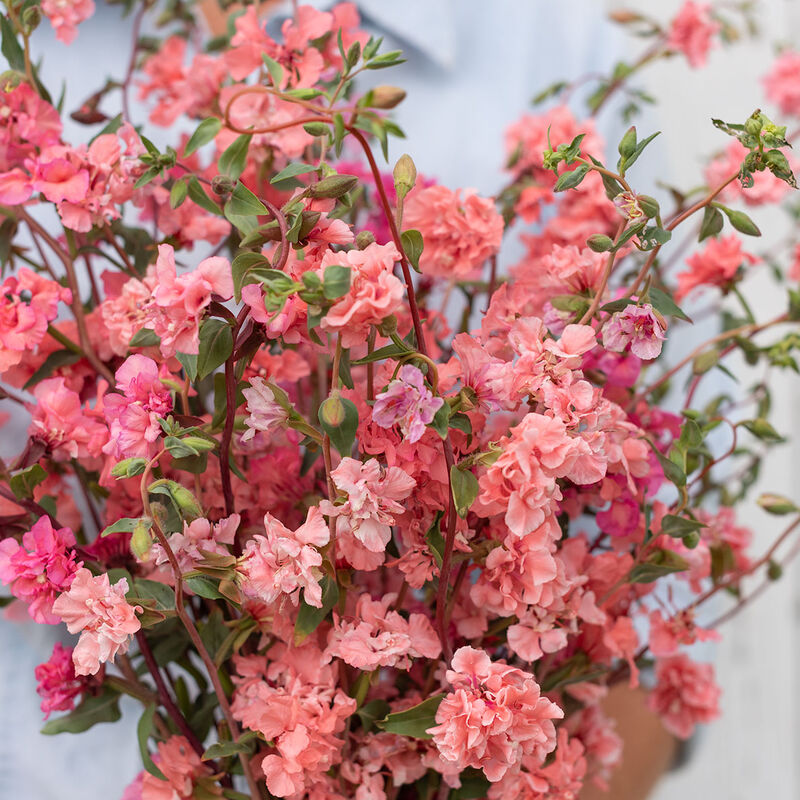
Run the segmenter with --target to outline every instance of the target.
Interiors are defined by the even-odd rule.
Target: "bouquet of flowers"
[[[372,78],[403,59],[360,30],[357,10],[346,2],[325,13],[302,5],[272,39],[253,4],[232,14],[228,33],[206,43],[185,3],[131,2],[133,49],[126,75],[105,84],[71,115],[92,131],[87,143],[64,142],[60,107],[40,78],[29,47],[44,16],[67,43],[93,10],[92,0],[5,0],[1,49],[8,61],[0,103],[0,378],[3,418],[29,426],[25,447],[0,464],[0,572],[7,615],[67,627],[75,647],[57,646],[36,672],[47,734],[74,732],[119,719],[122,694],[140,701],[139,741],[143,766],[124,798],[341,799],[574,798],[585,782],[604,783],[621,758],[619,738],[600,704],[609,688],[654,673],[647,703],[680,738],[719,714],[713,669],[684,652],[747,602],[744,577],[778,578],[800,511],[790,499],[766,494],[757,500],[767,514],[789,516],[766,553],[750,552],[751,533],[735,519],[768,449],[783,439],[769,420],[771,369],[798,369],[800,292],[788,287],[785,306],[772,319],[757,320],[737,284],[762,262],[751,243],[761,233],[744,208],[786,201],[795,186],[787,129],[758,110],[745,120],[715,122],[724,146],[691,192],[664,186],[658,198],[637,191],[634,168],[655,136],[630,127],[615,148],[605,148],[593,118],[609,99],[622,97],[628,117],[650,99],[630,79],[655,60],[683,54],[696,67],[735,24],[707,6],[688,1],[668,27],[637,13],[616,13],[617,21],[647,38],[642,56],[591,82],[587,115],[578,119],[565,103],[578,84],[559,83],[535,99],[551,108],[523,115],[506,133],[507,186],[493,199],[418,175],[410,155],[383,166],[390,138],[403,136],[390,114],[406,93]],[[766,94],[784,116],[800,116],[800,55],[785,51],[765,79]],[[737,353],[765,370],[755,386],[697,393]],[[697,295],[715,334],[683,356],[665,345],[674,330],[689,327]],[[165,128],[173,144],[159,148],[131,118],[129,96],[135,89],[150,106],[150,124]],[[769,251],[776,282],[800,277],[800,252],[788,241]],[[526,252],[518,263],[499,269],[501,245],[521,230]],[[138,36],[142,16],[157,13],[164,39]],[[731,609],[713,621],[706,603],[728,594]],[[190,119],[191,136],[174,133]]]

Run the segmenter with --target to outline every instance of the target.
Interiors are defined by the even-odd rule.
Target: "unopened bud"
[[[778,580],[782,577],[783,573],[783,569],[781,565],[776,562],[771,560],[768,565],[767,572],[767,576],[769,580],[774,581]]]
[[[358,233],[355,238],[355,245],[358,250],[364,250],[376,241],[374,234],[371,231],[365,230]]]
[[[620,155],[624,158],[630,157],[636,149],[637,141],[637,134],[635,126],[631,126],[625,133],[620,142],[618,148]]]
[[[406,95],[406,91],[398,87],[383,85],[374,88],[371,92],[371,106],[375,108],[386,109],[390,109],[395,107],[405,99]]]
[[[203,517],[203,512],[198,502],[193,493],[176,482],[170,481],[170,492],[183,515],[193,519]]]
[[[325,425],[333,427],[338,427],[344,422],[346,414],[344,404],[339,392],[335,392],[321,404],[319,412],[320,419]]]
[[[223,175],[217,175],[212,179],[211,186],[213,192],[220,196],[224,196],[230,194],[233,190],[235,186],[235,182],[230,177]]]
[[[153,542],[151,531],[152,521],[146,518],[141,518],[137,523],[132,533],[130,544],[130,549],[135,558],[140,561],[148,561]]]
[[[394,183],[397,195],[399,200],[404,199],[414,186],[417,178],[417,171],[413,160],[408,154],[403,154],[397,162],[393,170]]]
[[[338,199],[356,187],[359,181],[358,177],[351,175],[333,175],[307,187],[305,194],[309,197],[317,199]]]
[[[587,245],[592,251],[600,253],[609,251],[613,246],[613,241],[609,236],[601,234],[597,234],[590,236],[587,240]]]
[[[658,201],[654,198],[650,196],[641,194],[637,197],[639,206],[644,213],[649,218],[655,218],[660,212],[660,207]]]
[[[378,332],[383,336],[388,337],[397,332],[397,319],[394,315],[390,315],[382,320],[377,326]]]
[[[752,135],[759,135],[763,126],[761,114],[750,116],[745,122],[744,125],[746,132]]]
[[[687,548],[692,549],[696,548],[700,541],[700,535],[697,531],[693,531],[686,534],[682,538],[683,543]]]
[[[37,28],[41,22],[42,16],[39,6],[34,5],[29,7],[23,11],[21,18],[23,27],[26,33],[29,34]]]
[[[193,448],[201,453],[213,450],[215,446],[215,442],[202,437],[189,435],[183,438],[182,442],[188,446]]]

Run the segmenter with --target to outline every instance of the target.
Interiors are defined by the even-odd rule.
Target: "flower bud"
[[[770,560],[767,570],[767,576],[770,581],[775,581],[780,579],[783,574],[783,570],[782,566],[778,563],[774,561]]]
[[[193,519],[203,517],[203,512],[198,502],[193,493],[176,482],[170,480],[170,493],[184,516],[189,517]]]
[[[401,88],[385,85],[374,87],[371,92],[371,102],[370,104],[373,108],[390,109],[395,107],[406,98],[406,92]]]
[[[682,537],[682,541],[685,546],[690,549],[696,548],[700,541],[700,535],[697,531],[693,531],[688,533]]]
[[[319,412],[320,420],[325,424],[332,427],[338,427],[345,421],[345,407],[339,392],[335,392],[321,404]]]
[[[644,213],[649,218],[655,218],[660,212],[660,207],[658,201],[654,198],[650,196],[641,194],[637,197],[639,206]]]
[[[744,125],[746,132],[752,135],[759,135],[763,126],[760,114],[749,117],[745,122]]]
[[[358,250],[364,250],[376,241],[374,235],[371,231],[365,230],[358,233],[355,238],[355,245]]]
[[[412,158],[408,155],[404,153],[398,160],[393,170],[394,183],[397,195],[399,200],[404,199],[414,186],[417,178],[417,171]]]
[[[230,194],[233,190],[235,186],[235,182],[230,177],[223,175],[216,175],[212,180],[211,187],[213,192],[218,195],[223,196]]]
[[[637,143],[637,134],[635,126],[631,126],[623,136],[619,144],[618,148],[620,155],[624,158],[630,157],[635,151]]]
[[[212,451],[215,447],[215,442],[202,437],[189,435],[180,440],[185,444],[201,453]]]
[[[152,521],[146,518],[141,518],[138,521],[132,533],[130,544],[130,549],[135,558],[140,561],[148,561],[153,542],[151,531]]]
[[[358,177],[351,175],[333,175],[307,187],[305,194],[309,197],[317,199],[338,199],[355,188],[358,184]]]
[[[613,241],[609,236],[601,234],[594,234],[588,238],[586,244],[591,250],[598,253],[609,251],[613,246]]]
[[[388,337],[397,332],[397,319],[394,315],[390,315],[382,320],[380,324],[377,327],[378,332],[383,336]]]
[[[42,16],[39,6],[33,6],[26,8],[23,12],[21,18],[22,25],[26,33],[29,34],[33,32],[40,24]]]

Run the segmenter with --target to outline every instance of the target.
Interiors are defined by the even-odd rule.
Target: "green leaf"
[[[294,643],[298,645],[313,633],[337,603],[339,598],[339,591],[336,581],[326,574],[320,581],[322,592],[322,608],[308,605],[303,597],[299,607],[294,630]]]
[[[241,291],[244,286],[259,281],[259,269],[270,269],[270,262],[261,253],[243,252],[236,256],[233,260],[231,268],[234,287],[234,298],[238,304],[241,300]]]
[[[565,172],[560,175],[553,189],[554,192],[559,192],[575,188],[582,182],[591,169],[589,165],[585,164],[581,164],[574,170]]]
[[[140,522],[142,518],[121,518],[114,523],[108,526],[101,532],[101,538],[114,533],[125,532],[132,532]]]
[[[431,739],[432,735],[426,731],[436,725],[435,716],[444,695],[440,694],[429,698],[417,705],[404,711],[390,714],[376,723],[378,727],[387,732],[399,735],[423,739]]]
[[[448,800],[481,800],[487,796],[491,784],[481,771],[473,768],[468,768],[459,774],[460,787],[451,791]]]
[[[160,345],[160,337],[152,330],[148,328],[142,328],[134,334],[129,343],[129,347],[143,347],[156,346]]]
[[[325,268],[324,272],[322,288],[324,297],[329,300],[335,300],[345,295],[349,290],[351,282],[351,270],[349,266],[335,265],[331,265]]]
[[[402,232],[401,237],[401,242],[404,251],[409,262],[416,271],[420,272],[419,264],[419,260],[424,248],[424,243],[422,235],[417,229],[411,229]]]
[[[337,393],[326,399],[319,407],[318,418],[325,432],[340,455],[344,457],[349,456],[354,442],[359,420],[357,408],[353,402]]]
[[[377,56],[369,61],[364,67],[371,70],[383,69],[405,63],[405,59],[402,58],[402,51],[396,50]]]
[[[626,171],[631,165],[632,166],[651,141],[658,136],[660,132],[655,132],[644,140],[638,143],[633,153],[624,159],[624,167]]]
[[[356,712],[361,722],[362,727],[365,733],[370,731],[378,720],[383,719],[388,713],[390,709],[388,702],[382,699],[376,699],[368,702],[358,708]]]
[[[70,366],[80,360],[81,355],[70,350],[64,349],[62,350],[57,350],[49,354],[45,360],[24,385],[22,389],[29,390],[42,380],[48,377],[56,370],[66,366]]]
[[[450,416],[452,412],[451,406],[445,402],[439,408],[435,413],[430,425],[435,430],[442,440],[446,439],[448,435]]]
[[[414,352],[410,346],[404,349],[400,347],[395,343],[391,343],[381,348],[362,358],[352,362],[353,365],[361,365],[375,362],[390,358],[397,358],[408,354]]]
[[[224,599],[218,588],[219,582],[209,577],[202,575],[187,577],[184,582],[192,592],[201,597],[212,600],[219,599]]]
[[[241,753],[251,753],[255,750],[257,735],[254,731],[246,731],[237,742],[231,741],[224,741],[216,743],[207,748],[202,757],[203,761],[230,757],[235,756]]]
[[[201,326],[199,336],[199,350],[197,358],[197,379],[202,379],[213,372],[217,368],[226,361],[233,351],[233,338],[231,328],[228,322],[215,318],[208,318]]]
[[[450,477],[452,494],[456,510],[460,517],[465,518],[472,504],[477,497],[480,488],[478,480],[469,469],[462,469],[457,465],[453,465],[450,470]]]
[[[241,216],[254,215],[265,215],[269,213],[265,205],[242,183],[238,183],[232,193],[230,199],[226,205],[228,213]]]
[[[661,533],[674,538],[682,538],[688,534],[699,530],[706,526],[705,524],[696,520],[672,514],[668,514],[662,519],[661,526]]]
[[[162,781],[168,780],[153,761],[149,751],[148,742],[150,736],[153,730],[153,724],[156,707],[153,702],[145,708],[137,726],[137,736],[142,762],[145,770],[152,775]]]
[[[441,567],[445,545],[445,540],[441,533],[441,520],[443,516],[443,511],[437,512],[435,520],[427,532],[425,537],[433,554],[438,566]]]
[[[180,207],[186,198],[188,193],[188,186],[186,180],[180,179],[175,181],[170,191],[169,199],[170,207],[173,209]]]
[[[169,436],[164,439],[164,445],[173,457],[178,459],[193,456],[198,456],[200,452],[177,437]]]
[[[273,86],[277,88],[281,86],[284,75],[284,69],[280,64],[265,53],[262,53],[262,59],[267,69],[273,84]]]
[[[9,482],[9,486],[17,499],[28,499],[32,497],[34,488],[40,484],[46,479],[48,474],[42,466],[37,463],[12,476]]]
[[[155,601],[155,608],[162,611],[170,611],[175,609],[175,595],[173,589],[169,586],[160,582],[141,578],[134,579],[133,590],[136,596],[143,600],[151,600]]]
[[[203,120],[197,127],[185,146],[183,156],[187,157],[193,153],[198,149],[213,140],[222,128],[222,120],[212,117]]]
[[[270,183],[276,184],[294,177],[316,171],[320,168],[318,166],[299,162],[290,164],[271,178]]]
[[[183,367],[188,379],[193,382],[197,379],[198,354],[189,354],[177,352],[176,357],[179,362]]]
[[[686,482],[686,475],[683,469],[661,453],[652,443],[651,446],[667,479],[677,486],[685,486]]]
[[[87,730],[96,724],[106,722],[115,722],[121,718],[121,713],[119,707],[119,693],[105,686],[100,694],[85,697],[78,707],[67,715],[48,721],[40,731],[45,735],[54,735],[60,733],[79,733]]]
[[[223,212],[219,205],[210,198],[202,187],[197,177],[193,175],[188,182],[188,193],[189,197],[194,203],[210,213],[221,216]]]
[[[678,305],[674,301],[670,295],[660,289],[651,286],[648,292],[649,300],[652,306],[664,316],[672,316],[691,323],[692,321]]]
[[[703,219],[699,235],[699,242],[711,236],[715,236],[722,230],[724,222],[721,212],[715,206],[707,206],[705,210]]]
[[[25,73],[25,62],[24,51],[19,43],[9,20],[6,16],[0,14],[0,30],[2,34],[2,42],[0,49],[7,60],[10,67],[18,72]]]
[[[683,558],[671,550],[661,549],[655,549],[647,558],[645,562],[635,565],[631,570],[628,576],[629,583],[650,583],[668,574],[687,570],[689,565]]]
[[[221,154],[218,163],[218,167],[221,173],[227,175],[236,181],[245,169],[249,146],[252,138],[252,134],[242,134]]]

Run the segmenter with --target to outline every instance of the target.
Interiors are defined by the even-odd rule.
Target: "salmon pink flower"
[[[23,266],[13,275],[8,276],[0,286],[0,374],[22,361],[25,351],[33,351],[46,335],[48,324],[57,317],[59,302],[71,303],[72,297],[71,291]]]
[[[408,227],[418,229],[422,235],[425,246],[420,259],[420,270],[426,275],[454,280],[462,280],[474,278],[488,258],[497,253],[501,244],[504,227],[503,219],[496,209],[492,201],[478,196],[475,190],[469,189],[454,192],[443,186],[432,186],[410,193],[405,205],[404,222]]]
[[[390,428],[398,424],[406,440],[410,443],[418,441],[424,434],[426,425],[430,423],[445,401],[441,398],[434,396],[425,384],[423,373],[416,367],[408,364],[401,367],[397,379],[392,381],[385,390],[376,396],[371,418],[381,427]]]
[[[678,274],[678,289],[675,294],[676,300],[681,300],[698,286],[710,286],[725,287],[732,281],[741,266],[759,263],[757,257],[743,251],[741,239],[733,234],[726,237],[710,239],[703,250],[692,255],[686,262],[689,270]]]
[[[53,604],[53,613],[65,622],[70,633],[80,633],[80,638],[73,652],[73,661],[77,675],[92,675],[98,672],[102,663],[113,661],[117,653],[127,653],[131,637],[142,627],[136,613],[142,610],[140,606],[131,606],[124,597],[129,589],[127,579],[123,578],[111,586],[108,573],[94,576],[87,569],[81,568],[76,573],[68,591],[60,595]]]
[[[763,83],[767,97],[778,106],[784,115],[800,116],[800,53],[794,50],[784,50],[776,60],[769,72],[763,79]]]
[[[711,5],[688,0],[683,5],[671,24],[666,45],[669,48],[683,53],[692,67],[697,68],[705,65],[708,53],[712,46],[712,39],[719,31],[722,26],[711,16]]]
[[[446,677],[452,688],[439,705],[436,715],[436,726],[428,730],[442,759],[461,770],[470,767],[482,770],[490,782],[498,782],[509,771],[519,767],[525,757],[531,757],[538,766],[556,746],[556,731],[553,721],[565,716],[559,706],[542,696],[533,675],[499,661],[493,663],[485,652],[471,647],[461,647],[454,655]]]
[[[58,593],[69,588],[77,571],[82,565],[76,558],[73,548],[76,543],[75,536],[69,528],[54,529],[49,517],[41,516],[31,529],[23,535],[21,544],[11,537],[0,540],[0,581],[9,586],[13,595],[29,604],[28,613],[37,623],[58,624],[59,618],[53,612],[53,604]]]
[[[204,558],[203,552],[221,555],[229,555],[230,553],[226,546],[233,544],[241,519],[240,515],[234,514],[229,517],[222,519],[217,523],[201,518],[183,524],[183,531],[169,534],[168,543],[182,569],[187,572],[195,568],[196,564]],[[156,565],[169,563],[169,559],[161,543],[155,542],[149,554]]]
[[[319,267],[322,273],[327,266],[340,265],[351,267],[351,279],[349,291],[332,306],[321,322],[321,327],[325,330],[341,334],[343,348],[352,347],[365,342],[371,325],[377,325],[398,310],[404,294],[403,284],[393,273],[394,264],[400,260],[400,255],[394,244],[379,245],[374,242],[363,250],[354,249],[346,252],[327,251]]]
[[[719,716],[719,706],[720,690],[714,679],[713,665],[694,662],[683,653],[656,660],[656,686],[648,697],[648,705],[651,710],[659,715],[665,727],[676,736],[683,739],[690,737],[697,723],[709,723]]]
[[[383,553],[391,535],[391,527],[395,522],[395,515],[403,514],[404,508],[399,502],[409,496],[417,482],[399,467],[390,467],[384,471],[375,458],[363,463],[346,456],[330,474],[336,488],[347,496],[344,503],[338,506],[324,500],[320,505],[321,512],[336,519],[337,534],[351,535],[372,553]]]
[[[328,543],[331,535],[318,507],[311,507],[308,512],[306,522],[295,531],[291,531],[272,515],[266,514],[264,518],[266,537],[256,533],[247,545],[238,569],[243,577],[242,588],[245,594],[269,604],[278,599],[282,595],[288,595],[294,605],[298,605],[300,589],[304,589],[304,599],[307,604],[322,607],[320,584],[322,557],[318,549]]]
[[[44,14],[49,20],[56,32],[56,38],[69,45],[77,35],[77,25],[94,15],[95,7],[93,0],[43,0],[41,7]]]
[[[327,655],[340,658],[346,663],[358,669],[371,671],[381,666],[409,669],[414,658],[438,658],[441,652],[441,645],[428,617],[422,614],[411,613],[407,620],[397,612],[389,609],[396,599],[396,595],[389,593],[379,600],[373,600],[369,594],[363,594],[358,598],[354,619],[350,620],[335,617],[335,623],[328,639]]]
[[[151,359],[138,353],[127,358],[115,373],[117,393],[108,393],[104,400],[104,415],[109,427],[109,440],[102,450],[118,458],[153,456],[153,443],[163,434],[158,420],[165,418],[174,408],[170,391],[161,379],[170,375],[164,363],[160,367]]]
[[[166,780],[162,780],[149,772],[143,772],[141,790],[141,800],[189,800],[198,796],[195,792],[198,782],[202,782],[203,798],[221,797],[222,792],[215,780],[211,779],[212,773],[211,767],[203,762],[185,737],[175,735],[157,744],[157,753],[153,756],[153,760]]]

